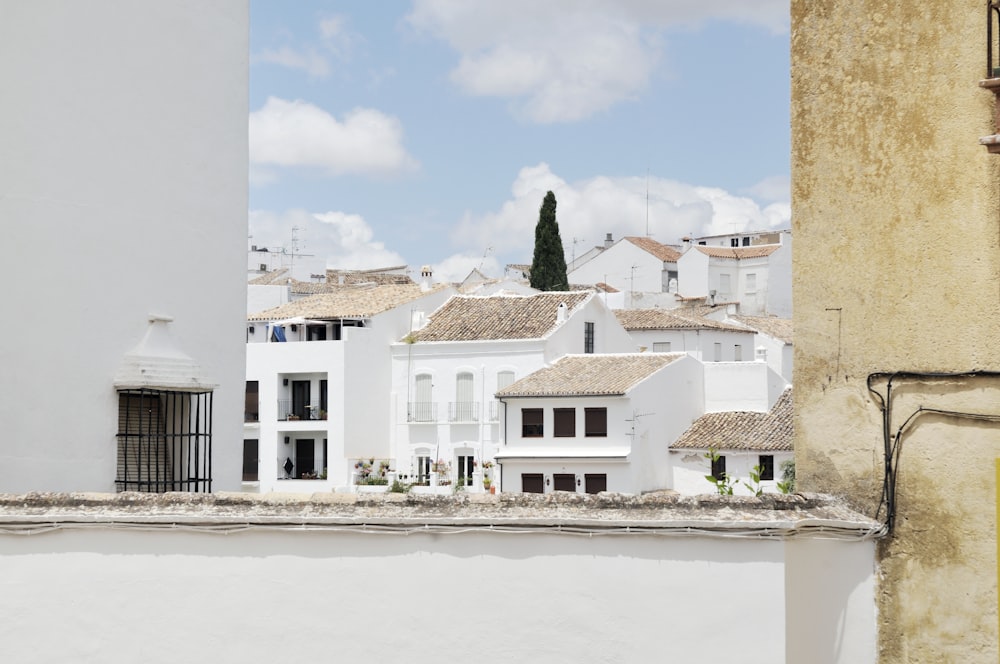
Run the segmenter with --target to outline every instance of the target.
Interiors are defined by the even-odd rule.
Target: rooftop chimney
[[[566,303],[560,303],[557,308],[556,322],[561,323],[565,322],[566,318],[567,311],[567,307]]]
[[[612,246],[613,242],[612,237],[612,233],[607,233],[604,242],[604,248],[606,249]]]
[[[432,270],[431,265],[423,265],[421,268],[421,283],[420,281],[421,290],[425,292],[430,290],[431,286]]]

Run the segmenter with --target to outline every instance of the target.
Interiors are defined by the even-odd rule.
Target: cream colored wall
[[[877,371],[956,371],[1000,368],[997,352],[1000,323],[1000,208],[1000,156],[989,155],[977,138],[993,133],[994,96],[977,85],[985,71],[986,3],[976,0],[941,3],[900,3],[893,0],[792,0],[792,194],[795,249],[793,258],[795,330],[796,452],[799,489],[845,494],[864,512],[874,515],[881,491],[883,447],[881,412],[866,388],[866,376]],[[880,584],[878,591],[880,661],[998,661],[994,458],[1000,456],[1000,424],[926,415],[915,421],[901,446],[896,531],[879,545]],[[975,412],[1000,412],[1000,379],[958,379],[937,385],[911,383],[901,389],[891,430],[919,405]]]

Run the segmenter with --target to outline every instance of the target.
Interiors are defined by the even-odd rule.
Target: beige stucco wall
[[[881,412],[866,388],[866,377],[873,372],[997,370],[1000,321],[1000,155],[990,155],[977,139],[993,132],[994,96],[977,85],[985,72],[986,10],[982,0],[901,4],[894,0],[792,0],[792,180],[793,190],[796,434],[797,471],[801,489],[847,494],[860,510],[874,516],[882,487],[883,442]],[[994,458],[1000,456],[1000,424],[928,415],[915,419],[901,444],[896,532],[879,547],[881,582],[878,591],[880,661],[998,661]],[[892,431],[919,405],[980,413],[1000,413],[1000,378],[904,383],[894,406]]]

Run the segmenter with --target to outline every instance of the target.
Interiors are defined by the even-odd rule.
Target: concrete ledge
[[[227,532],[258,527],[298,529],[341,529],[381,531],[532,530],[627,534],[723,534],[727,536],[782,538],[804,535],[864,539],[878,536],[882,525],[850,509],[844,502],[829,496],[814,494],[768,494],[762,497],[704,495],[684,496],[664,492],[639,496],[619,494],[458,494],[446,496],[402,494],[264,494],[224,493],[206,494],[172,493],[163,494],[121,493],[116,494],[58,493],[0,494],[0,534],[19,534],[77,527],[181,527]]]

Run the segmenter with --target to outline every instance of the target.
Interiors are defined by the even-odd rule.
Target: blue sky
[[[645,235],[673,245],[683,236],[790,226],[788,0],[748,0],[714,5],[698,0],[381,0],[299,1],[251,0],[250,73],[250,243],[289,248],[294,226],[301,250],[332,267],[351,268],[431,264],[438,279],[458,280],[475,267],[498,276],[506,263],[530,263],[534,226],[545,191],[554,190],[567,259],[612,236]]]

